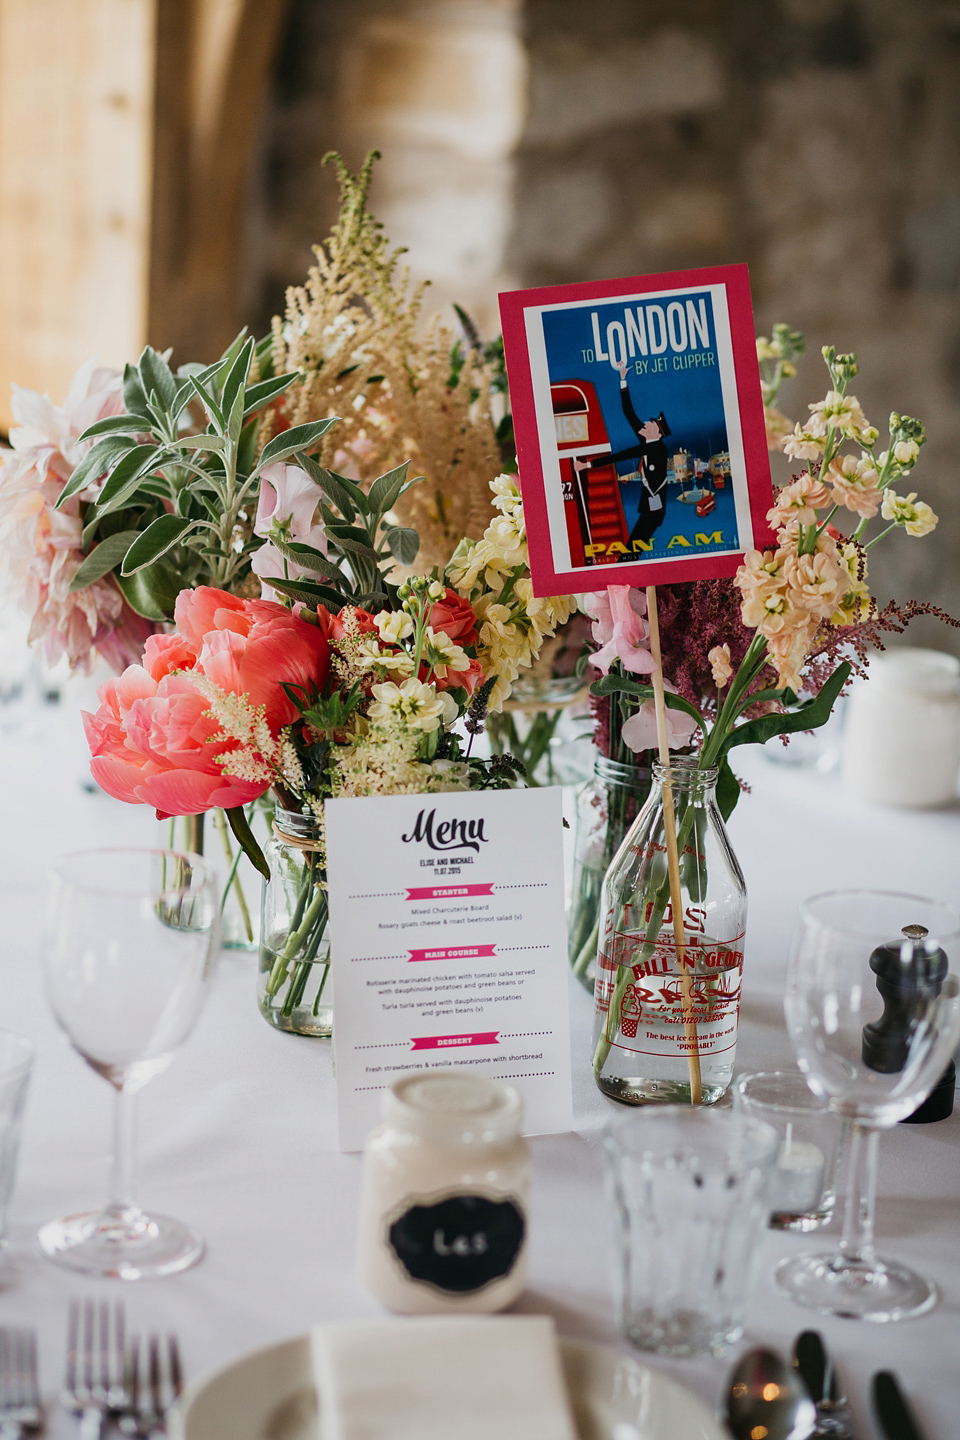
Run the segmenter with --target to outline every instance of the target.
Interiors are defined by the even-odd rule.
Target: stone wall
[[[336,187],[318,159],[335,145],[356,165],[370,143],[385,150],[374,201],[394,240],[409,246],[413,273],[434,277],[437,305],[456,297],[492,328],[497,289],[747,259],[760,330],[781,318],[806,332],[810,351],[782,406],[795,417],[827,388],[818,350],[824,342],[859,353],[863,373],[855,388],[869,416],[881,426],[892,407],[922,417],[930,437],[915,475],[918,488],[942,518],[936,537],[920,542],[898,534],[872,552],[871,577],[877,594],[928,598],[960,615],[958,488],[960,444],[960,5],[936,0],[527,0],[294,0],[264,140],[251,232],[251,305],[267,315],[309,262],[309,245],[329,227]],[[909,631],[910,641],[960,650],[960,634],[923,621]]]

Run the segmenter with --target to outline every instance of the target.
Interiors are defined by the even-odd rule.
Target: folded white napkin
[[[317,1325],[311,1335],[314,1371],[320,1408],[320,1440],[576,1440],[552,1318],[536,1316],[479,1317],[446,1316],[442,1317]]]

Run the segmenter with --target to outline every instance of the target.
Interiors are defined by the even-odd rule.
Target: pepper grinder
[[[929,933],[922,925],[903,926],[902,934],[912,945],[909,961],[905,964],[904,943],[899,941],[879,946],[871,954],[869,963],[877,978],[877,988],[884,1002],[884,1012],[878,1020],[864,1027],[862,1038],[863,1064],[880,1073],[899,1073],[905,1066],[909,1051],[908,1034],[912,1005],[919,991],[932,1000],[939,995],[949,967],[948,957],[940,947],[930,948],[920,943]],[[953,1112],[957,1067],[952,1059],[944,1074],[926,1099],[903,1123],[928,1123],[948,1118]]]

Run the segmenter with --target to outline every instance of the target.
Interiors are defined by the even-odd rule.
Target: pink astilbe
[[[12,410],[17,424],[10,430],[11,450],[0,457],[0,551],[3,555],[4,589],[11,600],[30,617],[29,640],[42,643],[51,665],[65,655],[72,669],[90,671],[98,652],[118,671],[136,658],[153,626],[130,609],[113,580],[106,576],[75,592],[69,587],[84,557],[79,495],[72,498],[60,511],[54,508],[67,481],[91,444],[78,442],[79,435],[95,421],[123,411],[122,380],[119,371],[98,368],[91,359],[76,373],[63,406],[55,406],[47,396],[13,385]]]

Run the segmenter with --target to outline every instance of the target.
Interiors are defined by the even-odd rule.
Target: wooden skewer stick
[[[675,944],[681,984],[682,1007],[688,1050],[691,1104],[702,1104],[702,1086],[697,1028],[695,1019],[692,979],[687,960],[677,835],[673,796],[658,618],[656,586],[646,586],[646,593],[651,653],[656,667],[652,675],[660,764],[666,770],[662,784],[665,838]]]

